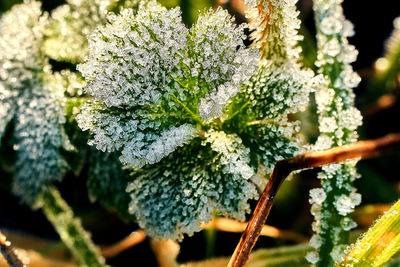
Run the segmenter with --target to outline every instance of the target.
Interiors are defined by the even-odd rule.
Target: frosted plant
[[[188,145],[177,150],[159,163],[145,168],[134,173],[134,181],[128,186],[127,191],[131,192],[132,198],[130,210],[137,218],[141,227],[145,228],[150,236],[161,238],[183,239],[183,233],[191,234],[201,229],[200,223],[209,221],[213,216],[213,212],[217,211],[223,215],[241,220],[245,220],[244,213],[249,211],[248,199],[255,198],[258,194],[255,185],[249,176],[255,171],[249,166],[249,160],[246,154],[242,154],[247,149],[240,143],[240,138],[222,133],[212,131],[204,141],[196,139]]]
[[[121,150],[123,163],[137,167],[155,163],[178,147],[188,142],[200,133],[196,126],[200,125],[220,114],[225,103],[240,90],[240,84],[246,82],[255,70],[258,56],[257,51],[243,48],[241,28],[237,29],[232,25],[231,20],[226,11],[219,10],[215,13],[207,12],[190,31],[182,24],[179,9],[167,10],[154,3],[147,9],[141,9],[136,17],[127,9],[122,11],[120,16],[114,17],[112,23],[98,29],[91,37],[89,45],[92,52],[86,62],[78,67],[88,83],[86,91],[94,96],[95,101],[88,103],[80,116],[81,129],[91,129],[95,135],[92,141],[100,150],[107,151]],[[214,97],[210,100],[209,95],[218,95],[223,98]],[[198,43],[202,43],[204,47],[198,47]],[[217,40],[218,33],[222,36]]]
[[[88,54],[87,41],[87,36],[99,25],[103,25],[107,20],[107,13],[110,11],[119,11],[118,9],[123,7],[137,9],[139,2],[143,3],[147,1],[133,0],[68,0],[66,4],[58,7],[52,12],[51,16],[52,20],[46,30],[44,45],[44,50],[49,57],[61,61],[66,61],[75,63],[82,62],[83,58]]]
[[[315,0],[314,6],[317,28],[318,56],[316,64],[325,78],[325,83],[316,93],[316,99],[318,108],[320,127],[319,125],[320,135],[316,144],[315,149],[324,149],[355,142],[358,137],[356,130],[361,124],[362,118],[360,113],[354,106],[354,95],[351,89],[358,85],[360,78],[352,69],[350,63],[356,60],[357,52],[354,47],[348,44],[347,37],[353,35],[353,28],[351,23],[344,18],[340,0]],[[341,164],[335,164],[323,167],[321,173],[317,176],[321,179],[322,189],[314,189],[310,192],[312,207],[312,214],[316,217],[312,227],[316,235],[312,238],[320,240],[311,244],[317,251],[308,254],[307,259],[318,266],[332,266],[338,255],[341,255],[347,241],[346,235],[350,229],[355,227],[355,223],[351,220],[350,215],[356,205],[360,204],[361,198],[360,194],[356,193],[352,183],[358,177],[355,167],[356,161],[351,161]],[[316,200],[316,192],[326,200],[321,202]]]
[[[251,25],[255,30],[253,34],[256,44],[260,47],[263,57],[277,61],[285,62],[286,59],[295,60],[299,59],[301,48],[299,47],[297,42],[304,38],[298,34],[298,30],[300,27],[301,21],[297,18],[299,13],[296,9],[297,0],[246,0],[245,3],[249,6],[246,16],[251,20]]]
[[[92,201],[98,201],[103,205],[108,208],[117,210],[118,214],[124,219],[130,221],[133,217],[129,214],[128,209],[131,199],[129,194],[124,193],[128,183],[132,181],[131,170],[124,168],[119,160],[119,156],[116,152],[110,153],[105,153],[93,148],[89,149],[88,164],[88,176],[87,185],[89,192],[89,196]]]
[[[44,29],[47,24],[47,16],[41,11],[39,2],[28,1],[23,4],[15,6],[1,18],[0,25],[0,104],[0,133],[4,133],[4,129],[11,120],[13,121],[15,143],[14,148],[17,154],[15,166],[14,191],[30,204],[36,204],[38,194],[44,190],[50,182],[61,179],[64,163],[59,152],[62,146],[67,146],[68,144],[63,133],[62,126],[64,122],[63,91],[59,91],[52,83],[46,59],[41,50]]]
[[[301,21],[297,18],[298,12],[295,5],[297,1],[274,0],[270,1],[259,0],[257,1],[246,1],[248,8],[246,15],[251,21],[250,27],[254,30],[252,35],[255,46],[259,48],[263,58],[259,64],[259,70],[241,96],[239,103],[235,103],[239,109],[246,106],[240,117],[242,121],[247,121],[246,127],[238,126],[245,130],[248,141],[257,153],[255,157],[265,165],[268,169],[272,169],[277,160],[291,157],[300,146],[301,142],[297,135],[300,129],[299,121],[288,121],[288,114],[303,111],[308,103],[309,95],[320,83],[320,77],[315,75],[311,70],[301,67],[299,62],[301,50],[297,42],[303,38],[298,33]]]
[[[179,8],[168,10],[153,2],[139,9],[136,15],[129,9],[121,10],[119,15],[110,15],[108,24],[96,29],[89,37],[89,56],[78,68],[88,84],[85,89],[94,98],[84,106],[78,118],[80,128],[90,131],[92,137],[89,143],[104,151],[110,152],[119,151],[121,163],[134,169],[132,180],[127,189],[132,198],[129,210],[148,234],[155,237],[179,239],[200,229],[200,223],[209,221],[215,212],[241,220],[249,209],[247,201],[258,196],[257,185],[263,183],[256,174],[261,163],[271,168],[275,160],[298,153],[300,140],[297,136],[300,127],[297,122],[288,121],[287,115],[301,110],[308,101],[308,95],[314,85],[313,73],[302,69],[292,62],[275,64],[271,62],[258,66],[259,53],[257,48],[245,48],[243,42],[245,25],[235,26],[231,17],[222,9],[206,11],[190,29],[183,25]]]

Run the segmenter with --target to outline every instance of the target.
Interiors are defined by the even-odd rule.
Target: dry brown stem
[[[150,242],[153,251],[157,259],[158,263],[160,267],[179,267],[179,264],[177,262],[177,257],[179,253],[180,249],[180,248],[179,244],[172,240],[159,240],[151,239]]]
[[[239,233],[244,231],[247,225],[247,222],[240,222],[232,219],[224,218],[215,218],[207,224],[202,226],[203,229],[216,229],[220,231],[231,232]],[[263,225],[260,234],[262,236],[266,236],[276,238],[280,238],[293,241],[300,243],[307,242],[308,238],[298,233],[292,232],[293,231],[282,230],[272,226],[267,225]]]
[[[122,252],[140,243],[146,239],[146,237],[143,230],[139,230],[134,232],[133,232],[128,236],[122,240],[113,245],[107,246],[101,248],[101,253],[104,257],[109,258],[111,258],[116,256]]]
[[[400,133],[397,134],[390,134],[384,137],[374,140],[360,141],[356,143],[342,146],[322,151],[303,153],[292,158],[278,161],[276,163],[267,185],[259,200],[251,218],[234,252],[228,265],[230,267],[236,267],[243,266],[246,262],[252,249],[254,246],[266,221],[273,203],[274,198],[281,184],[292,171],[323,166],[329,164],[341,162],[346,160],[371,157],[386,151],[400,148]]]

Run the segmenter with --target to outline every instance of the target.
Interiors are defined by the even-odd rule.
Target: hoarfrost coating
[[[62,126],[65,122],[65,108],[63,104],[63,91],[53,84],[54,80],[46,58],[41,48],[44,37],[44,31],[48,24],[48,15],[42,12],[40,3],[35,1],[27,1],[23,4],[16,5],[0,19],[0,134],[0,138],[9,122],[13,120],[14,148],[16,152],[15,172],[13,182],[13,191],[22,197],[24,201],[34,206],[40,206],[39,196],[51,182],[61,179],[66,165],[60,154],[60,148],[69,146]]]
[[[259,56],[256,49],[245,49],[243,42],[243,26],[235,27],[229,14],[222,9],[206,12],[189,31],[181,20],[181,14],[178,8],[168,10],[157,4],[153,3],[138,11],[136,17],[129,8],[121,11],[121,15],[108,17],[111,23],[99,28],[90,36],[89,43],[90,56],[78,68],[88,83],[85,90],[94,97],[94,102],[87,104],[78,119],[83,130],[89,129],[95,138],[90,142],[103,151],[113,151],[117,150],[122,152],[121,160],[128,165],[139,167],[156,162],[174,150],[166,149],[158,159],[152,159],[148,153],[159,141],[162,136],[168,140],[168,129],[186,124],[206,123],[213,119],[221,116],[224,108],[241,89],[241,85],[247,82],[256,70]],[[188,131],[181,127],[182,144],[188,141],[196,135],[194,130]]]

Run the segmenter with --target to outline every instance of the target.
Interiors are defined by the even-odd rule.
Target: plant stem
[[[349,44],[347,38],[352,35],[351,23],[345,19],[340,1],[332,0],[313,0],[313,6],[317,36],[318,55],[315,64],[318,68],[318,73],[323,74],[323,83],[316,91],[316,101],[319,118],[319,125],[320,135],[317,142],[322,148],[329,148],[354,143],[359,138],[356,130],[361,124],[362,118],[360,112],[355,108],[354,101],[355,97],[353,90],[360,81],[360,77],[354,71],[350,63],[354,62],[357,56],[357,50]],[[321,189],[311,189],[310,196],[317,191],[324,196],[324,201],[318,203],[311,199],[312,204],[311,211],[315,219],[312,227],[314,235],[310,244],[317,250],[306,255],[309,262],[319,267],[331,267],[337,259],[336,258],[344,249],[348,243],[350,229],[355,227],[356,223],[352,221],[351,214],[355,206],[361,202],[361,195],[357,193],[353,185],[354,180],[358,177],[355,165],[355,161],[334,166],[324,167],[318,175],[321,181]]]
[[[206,230],[211,229],[215,229],[221,231],[230,232],[234,232],[238,233],[242,232],[246,229],[247,223],[238,221],[232,219],[224,218],[215,218],[207,224],[201,227]],[[265,236],[290,240],[299,243],[307,242],[308,238],[298,233],[279,229],[275,227],[267,225],[263,225],[263,227],[260,233],[261,236]]]
[[[55,229],[64,243],[70,250],[76,259],[80,262],[82,266],[95,267],[105,267],[104,258],[100,255],[99,251],[90,238],[89,234],[84,230],[79,220],[75,218],[73,212],[66,202],[65,202],[56,188],[52,187],[42,194],[43,210],[48,219],[53,225]]]
[[[123,252],[124,251],[144,241],[146,238],[144,231],[145,230],[138,230],[133,232],[128,236],[115,244],[109,246],[103,247],[102,246],[101,253],[102,255],[107,258],[111,258],[116,256]]]
[[[252,249],[260,234],[262,228],[265,223],[271,208],[276,194],[281,184],[292,171],[323,166],[323,165],[341,162],[346,160],[371,157],[383,152],[400,148],[400,133],[395,134],[391,134],[375,140],[360,141],[356,143],[316,152],[309,152],[298,155],[292,158],[278,161],[276,163],[267,185],[259,200],[251,218],[234,252],[228,265],[230,267],[236,267],[243,266],[246,262]]]

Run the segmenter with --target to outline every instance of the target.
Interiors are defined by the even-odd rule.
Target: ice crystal
[[[0,45],[0,59],[2,64],[0,64],[0,79],[8,84],[8,87],[17,88],[24,88],[24,82],[39,78],[37,76],[43,69],[46,62],[43,54],[41,50],[41,44],[43,37],[43,32],[47,24],[47,16],[42,14],[40,3],[35,1],[29,1],[25,4],[17,5],[14,7],[1,18],[0,25],[0,34],[1,38]]]
[[[318,50],[316,65],[319,67],[319,71],[326,79],[316,93],[316,100],[318,109],[321,134],[316,142],[315,149],[320,150],[356,142],[358,137],[356,131],[357,127],[361,125],[362,117],[360,113],[354,106],[354,94],[351,89],[358,85],[360,78],[353,70],[350,64],[355,61],[358,51],[348,43],[347,37],[354,34],[352,24],[344,18],[340,0],[315,0],[314,5],[314,10],[316,14]],[[346,243],[343,232],[355,227],[354,223],[348,216],[361,201],[360,195],[356,193],[352,184],[357,175],[355,167],[356,161],[339,164],[333,164],[322,168],[322,172],[318,175],[322,183],[321,191],[314,189],[310,192],[311,198],[310,202],[314,203],[319,206],[312,212],[315,218],[313,228],[322,244],[317,248],[319,256],[317,260],[313,259],[310,262],[319,266],[331,266],[339,253],[328,254],[336,248]],[[316,192],[322,192],[327,200],[319,203],[315,199]],[[335,222],[331,220],[335,217]]]
[[[335,262],[339,262],[344,258],[347,247],[347,245],[342,245],[344,244],[336,246],[335,246],[331,252],[330,255],[334,261]]]
[[[352,218],[346,217],[341,220],[341,225],[343,229],[343,230],[348,231],[352,229],[357,227],[357,226],[356,222],[351,219]]]
[[[350,195],[350,196],[345,195],[341,195],[336,201],[335,205],[337,210],[340,215],[345,216],[349,214],[354,211],[354,207],[360,204],[361,202],[361,195],[357,193],[352,192]]]
[[[311,263],[312,264],[314,264],[318,262],[319,256],[318,258],[318,253],[314,252],[308,252],[306,256],[307,261]]]
[[[310,198],[311,196],[310,202],[311,204],[316,203],[320,205],[326,200],[326,195],[322,188],[316,188],[311,190],[310,191]]]
[[[60,72],[56,72],[52,73],[49,77],[53,86],[57,87],[57,90],[62,91],[64,91],[65,95],[69,96],[70,97],[78,97],[83,95],[84,93],[84,88],[86,85],[85,81],[83,79],[79,73],[74,72],[67,70],[63,70]]]
[[[205,120],[221,117],[223,109],[230,99],[236,95],[241,89],[241,84],[246,84],[257,68],[258,56],[258,51],[254,49],[245,49],[243,41],[246,37],[243,32],[245,25],[243,24],[236,28],[233,25],[233,18],[231,18],[227,11],[220,10],[214,13],[210,12],[204,16],[199,17],[198,21],[191,30],[192,37],[190,41],[193,45],[194,55],[197,62],[191,64],[192,68],[192,76],[196,77],[200,80],[196,85],[200,87],[207,86],[207,94],[200,100],[199,107],[199,114]]]
[[[62,177],[62,170],[65,165],[59,153],[60,147],[68,145],[61,126],[64,122],[63,92],[58,90],[51,81],[46,59],[41,49],[44,30],[47,24],[47,15],[42,13],[39,2],[27,0],[24,4],[16,5],[1,18],[0,25],[0,116],[0,134],[4,131],[7,122],[13,119],[15,142],[14,146],[17,156],[15,165],[14,190],[17,194],[21,195],[25,201],[31,204],[36,204],[38,194],[44,190],[49,183]],[[7,115],[2,114],[5,110]]]

